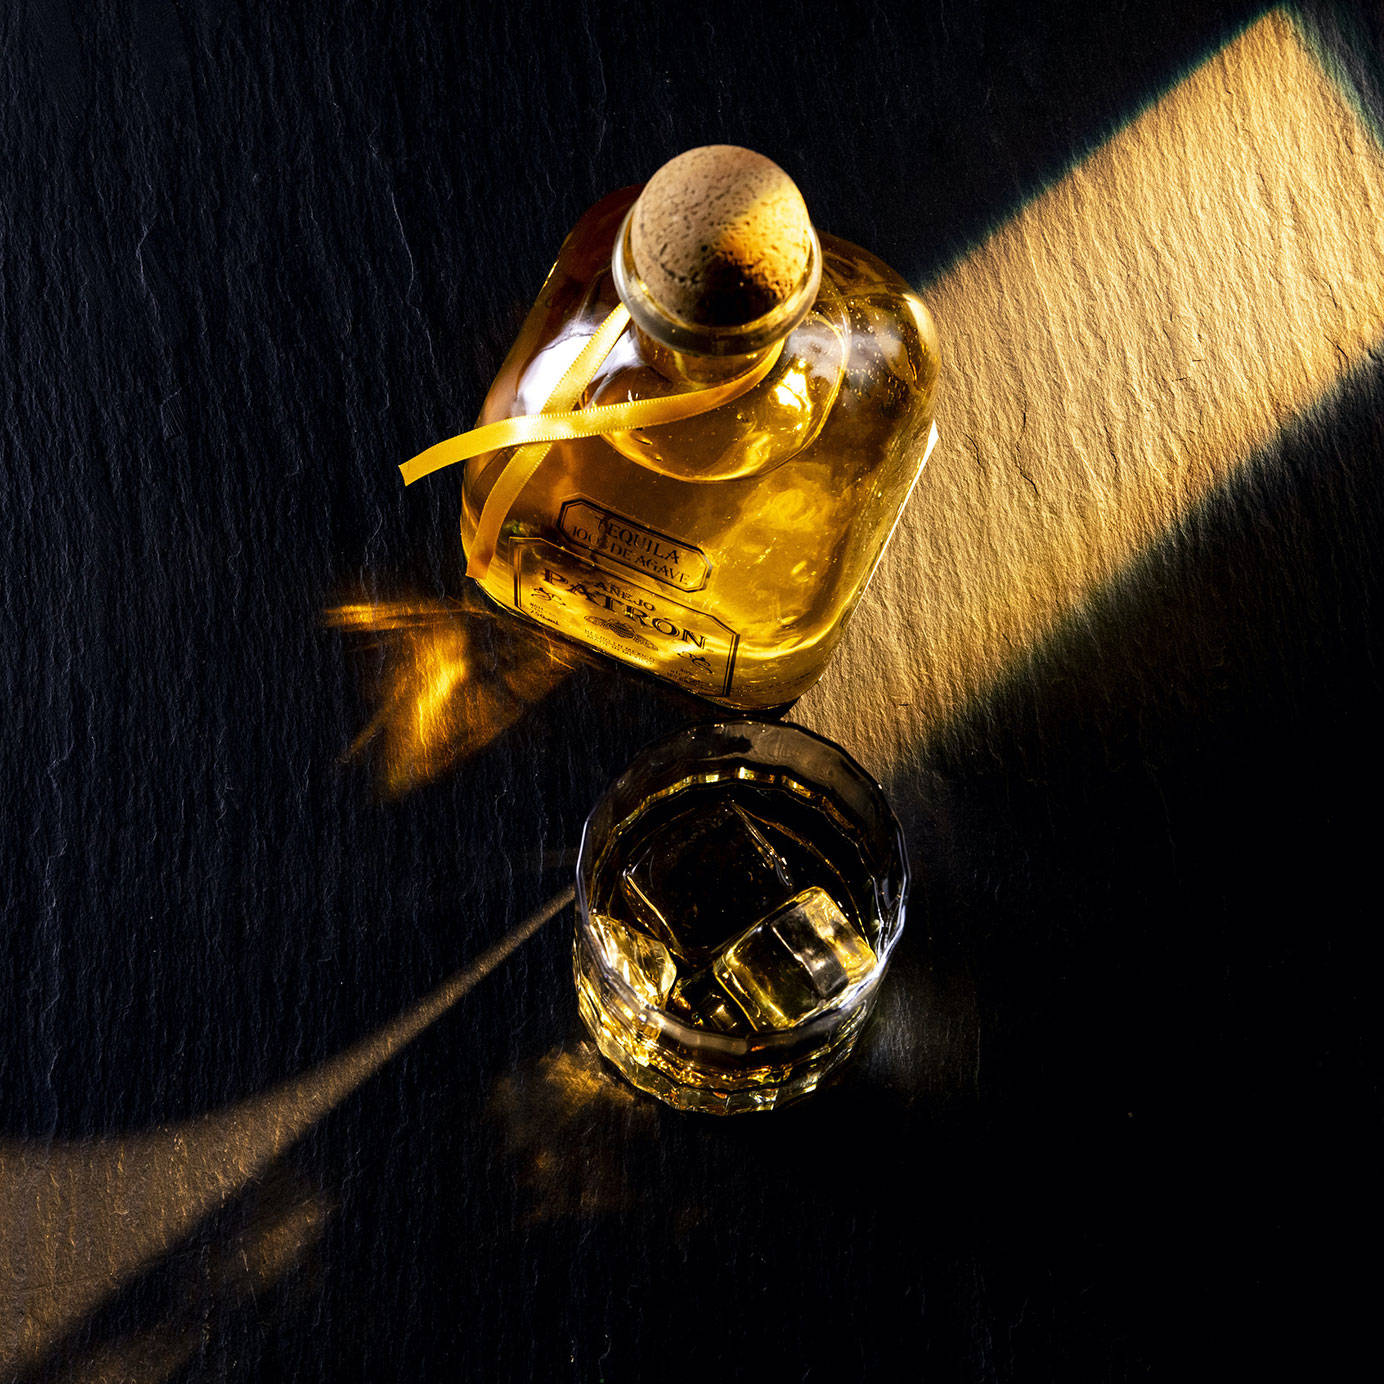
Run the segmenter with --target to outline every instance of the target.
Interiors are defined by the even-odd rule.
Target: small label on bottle
[[[608,510],[584,498],[578,497],[563,502],[558,521],[561,531],[576,545],[592,553],[599,553],[632,570],[686,592],[693,592],[706,587],[712,565],[700,549]]]
[[[589,564],[553,544],[537,539],[516,539],[512,541],[515,609],[571,638],[577,638],[622,661],[650,671],[702,695],[725,696],[730,693],[738,635],[715,618],[674,601],[658,591]]]

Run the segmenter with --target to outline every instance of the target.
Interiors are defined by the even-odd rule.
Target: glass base
[[[702,1033],[649,1009],[633,1009],[607,989],[579,938],[574,949],[574,970],[579,1014],[601,1053],[633,1086],[680,1110],[723,1115],[780,1108],[810,1094],[844,1062],[853,1049],[872,1008],[873,993],[844,1018],[837,1016],[831,1025],[812,1026],[790,1052],[775,1047],[770,1061],[756,1061],[755,1042]]]

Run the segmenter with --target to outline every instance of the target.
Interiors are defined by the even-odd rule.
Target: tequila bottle
[[[645,187],[614,192],[587,212],[568,237],[484,404],[479,424],[552,411],[566,381],[572,410],[689,396],[728,385],[730,400],[681,420],[555,441],[511,497],[503,488],[522,446],[472,456],[464,467],[460,529],[473,571],[489,598],[552,631],[726,706],[749,709],[782,706],[818,679],[871,575],[933,442],[932,401],[938,370],[937,333],[927,309],[900,276],[864,249],[814,232],[797,189],[777,165],[745,149],[713,146],[690,151],[661,168]],[[623,304],[629,319],[608,351],[589,347]]]

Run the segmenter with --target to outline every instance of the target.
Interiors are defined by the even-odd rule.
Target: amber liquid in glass
[[[872,877],[849,825],[826,799],[776,774],[745,772],[744,776],[690,779],[649,803],[618,829],[595,865],[587,907],[590,924],[577,935],[574,966],[580,1011],[601,1052],[634,1083],[680,1108],[724,1113],[768,1108],[807,1093],[850,1051],[866,1014],[881,963],[881,915]]]
[[[925,458],[938,365],[937,331],[924,305],[899,276],[864,249],[824,236],[821,288],[810,312],[787,336],[781,356],[766,378],[747,394],[707,414],[648,430],[556,444],[510,509],[482,587],[494,601],[557,633],[718,703],[744,709],[783,706],[818,679],[881,553]],[[591,209],[571,233],[483,406],[479,423],[538,411],[583,345],[619,302],[609,265],[621,224],[639,189],[614,193]],[[666,348],[630,325],[598,371],[581,402],[612,403],[696,390],[749,368],[756,358],[685,355]],[[462,545],[471,543],[483,505],[511,451],[472,458],[463,474]]]

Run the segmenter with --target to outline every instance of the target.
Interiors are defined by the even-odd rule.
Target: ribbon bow
[[[400,467],[405,486],[438,470],[478,455],[510,447],[516,448],[485,500],[468,556],[467,575],[480,581],[489,569],[505,517],[555,442],[652,427],[698,416],[745,394],[765,378],[780,356],[783,342],[776,343],[752,369],[733,379],[704,389],[663,397],[575,409],[576,403],[628,324],[629,313],[622,303],[607,316],[551,392],[539,413],[498,420],[435,444]]]

